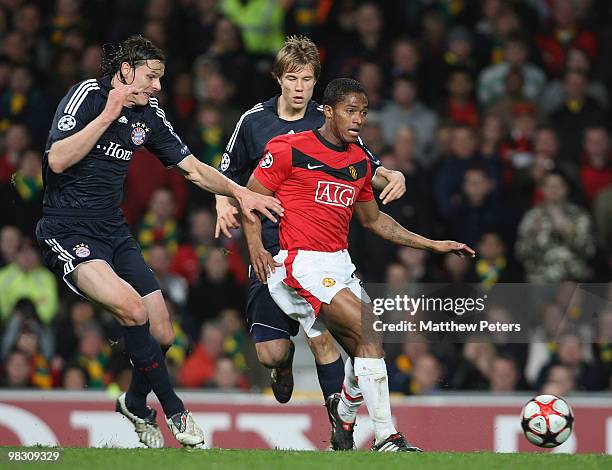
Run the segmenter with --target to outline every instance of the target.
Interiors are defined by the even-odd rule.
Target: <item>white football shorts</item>
[[[326,330],[322,322],[317,319],[322,304],[330,304],[336,294],[344,288],[348,288],[359,298],[368,304],[370,300],[362,286],[360,281],[354,274],[356,269],[347,250],[335,252],[323,252],[299,250],[281,250],[274,258],[278,263],[282,263],[283,267],[277,267],[268,280],[268,288],[273,299],[286,314],[300,323],[308,337],[316,337]]]

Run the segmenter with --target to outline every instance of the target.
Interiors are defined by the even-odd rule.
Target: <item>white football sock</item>
[[[354,372],[354,368],[350,358],[347,358],[345,365],[345,375],[340,396],[340,401],[338,405],[338,413],[343,422],[348,423],[354,423],[356,419],[356,414],[359,407],[363,402],[363,397],[358,385]]]
[[[376,443],[379,443],[391,435],[397,433],[392,420],[389,395],[387,372],[386,365],[384,359],[354,357],[354,371],[360,389],[374,427]]]

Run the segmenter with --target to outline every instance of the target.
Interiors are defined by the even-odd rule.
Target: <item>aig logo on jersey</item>
[[[353,205],[355,199],[356,191],[354,187],[347,185],[334,182],[320,181],[319,180],[315,197],[315,201],[319,203],[341,207],[349,207]]]
[[[273,163],[273,158],[272,154],[268,151],[262,159],[260,165],[261,169],[266,169],[271,167]]]
[[[133,129],[131,133],[131,139],[134,144],[138,146],[142,145],[145,142],[147,134],[150,130],[145,123],[137,122],[131,125]]]

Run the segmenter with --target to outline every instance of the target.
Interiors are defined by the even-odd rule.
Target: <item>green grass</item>
[[[511,469],[566,470],[612,469],[612,456],[588,454],[577,455],[547,454],[498,454],[481,452],[469,453],[435,453],[413,454],[358,452],[343,453],[248,450],[198,450],[188,451],[180,449],[99,449],[65,448],[61,463],[51,464],[34,463],[30,464],[10,465],[9,468],[64,468],[92,470],[96,469],[113,470],[127,469],[132,470],[144,469],[148,470],[163,469],[177,470],[194,469],[224,469],[231,470],[254,469],[273,470],[280,469],[299,470],[348,469],[352,470],[365,469],[370,470],[385,469],[446,469],[450,470],[469,469]],[[1,467],[6,465],[8,450],[45,450],[41,448],[23,448],[1,447],[0,452]]]

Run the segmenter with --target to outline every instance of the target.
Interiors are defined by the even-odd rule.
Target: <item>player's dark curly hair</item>
[[[352,93],[358,93],[362,94],[367,98],[368,96],[365,90],[358,81],[348,78],[339,78],[331,81],[325,88],[323,99],[323,105],[327,105],[334,107],[338,103],[344,100],[346,96]]]
[[[124,41],[119,43],[108,43],[103,46],[101,68],[104,75],[112,76],[118,73],[121,82],[126,84],[126,78],[121,72],[121,64],[126,61],[133,69],[149,60],[158,60],[165,63],[165,56],[162,50],[147,39],[140,35],[136,35],[130,37]]]

